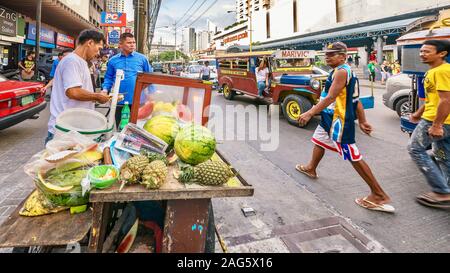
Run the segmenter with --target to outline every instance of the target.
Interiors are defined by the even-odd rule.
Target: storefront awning
[[[45,48],[49,48],[53,49],[57,47],[56,46],[55,44],[52,44],[44,42],[40,42],[40,47]],[[26,39],[25,42],[25,44],[29,45],[34,46],[36,45],[36,41],[34,40]]]
[[[360,27],[337,31],[330,30],[325,33],[314,35],[309,34],[307,35],[298,36],[294,38],[268,43],[255,47],[256,49],[281,48],[314,45],[320,44],[321,45],[337,41],[343,41],[343,42],[360,39],[364,39],[381,36],[398,36],[405,32],[408,25],[417,20],[419,18],[413,18],[396,21]]]
[[[68,32],[71,35],[76,37],[83,30],[89,28],[96,28],[90,22],[60,2],[53,0],[42,0],[42,22]],[[25,15],[33,19],[36,19],[36,12],[37,0],[22,0],[18,1],[4,0],[0,0],[0,5]]]

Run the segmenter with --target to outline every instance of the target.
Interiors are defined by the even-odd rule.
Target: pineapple
[[[141,155],[146,156],[148,159],[150,163],[154,161],[159,160],[163,161],[167,166],[169,164],[168,160],[165,155],[160,154],[158,153],[146,151],[147,150],[142,150],[141,153]]]
[[[235,176],[230,167],[226,164],[222,162],[218,161],[209,161],[200,164],[194,167],[188,166],[182,167],[182,171],[179,178],[181,182],[186,183],[190,183],[194,182],[200,184],[210,186],[215,186],[222,185],[228,182],[229,179]]]
[[[141,180],[142,173],[145,168],[149,163],[149,161],[147,157],[143,156],[135,156],[127,161],[121,168],[120,172],[121,180],[134,184],[139,182],[140,178]]]
[[[142,180],[141,184],[145,185],[148,189],[158,189],[163,185],[166,180],[168,173],[168,169],[166,165],[163,161],[159,160],[157,160],[152,162],[143,170]]]

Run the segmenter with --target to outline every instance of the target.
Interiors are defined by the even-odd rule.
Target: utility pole
[[[35,73],[34,78],[35,76],[36,80],[39,80],[39,69],[38,65],[39,61],[40,43],[41,22],[42,6],[42,0],[38,0],[37,2],[36,15],[36,37],[35,42],[36,40],[35,65]]]
[[[139,45],[139,22],[140,4],[140,0],[134,0],[134,8],[135,14],[134,26],[134,35],[136,40],[137,46],[138,49]]]
[[[251,5],[251,0],[247,0],[247,15],[249,22],[249,41],[250,39],[249,51],[252,52],[252,22]]]
[[[177,25],[175,21],[174,26],[174,30],[175,40],[174,55],[174,61],[176,61],[177,57]]]

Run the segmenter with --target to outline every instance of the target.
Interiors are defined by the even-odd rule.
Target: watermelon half
[[[194,124],[192,124],[183,128],[178,134],[175,140],[175,146],[174,144],[175,151],[178,157],[184,162],[192,165],[196,165],[208,161],[214,155],[216,146],[216,141],[214,136],[210,130],[202,126]]]

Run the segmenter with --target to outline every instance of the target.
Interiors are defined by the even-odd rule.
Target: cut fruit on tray
[[[70,158],[78,154],[78,151],[73,151],[73,150],[71,151],[63,151],[46,157],[45,160],[50,163],[56,163],[61,162]]]

